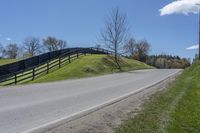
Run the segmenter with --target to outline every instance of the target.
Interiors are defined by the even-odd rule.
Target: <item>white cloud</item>
[[[197,4],[200,4],[200,0],[177,0],[167,5],[158,11],[160,11],[160,14],[161,16],[173,14],[183,14],[188,15],[186,14],[192,13],[196,14],[200,11],[199,10],[200,5]]]
[[[6,38],[7,41],[11,41],[12,39],[8,37],[9,38]]]
[[[191,46],[185,49],[188,50],[195,50],[199,48],[199,45],[195,45]]]

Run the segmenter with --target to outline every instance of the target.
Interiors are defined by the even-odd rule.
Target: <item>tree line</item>
[[[181,58],[178,56],[164,55],[164,54],[162,55],[154,55],[148,56],[148,58],[146,62],[148,64],[152,66],[155,66],[157,68],[180,68],[184,69],[190,66],[190,59],[182,58]]]
[[[182,58],[178,57],[180,56],[175,56],[163,54],[159,55],[149,55],[149,53],[151,45],[145,40],[139,41],[134,40],[136,39],[131,38],[124,46],[125,53],[126,53],[129,58],[133,58],[134,59],[145,63],[149,65],[153,66],[157,68],[183,68],[183,69],[189,66],[190,66],[190,59]]]
[[[49,52],[66,48],[67,47],[67,43],[66,41],[49,36],[49,37],[42,39],[42,40],[38,38],[34,37],[29,37],[25,39],[22,45],[19,45],[15,43],[11,43],[4,47],[2,46],[4,45],[0,44],[0,58],[9,58],[14,59],[18,57],[25,57],[23,58],[35,56],[42,53]]]

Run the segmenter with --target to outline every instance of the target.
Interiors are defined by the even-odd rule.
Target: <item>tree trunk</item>
[[[117,65],[117,70],[118,68],[121,72],[121,67],[118,61],[118,57],[116,52],[115,54],[115,61]]]

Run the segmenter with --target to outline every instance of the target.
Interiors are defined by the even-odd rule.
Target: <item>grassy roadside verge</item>
[[[200,133],[200,61],[183,72],[183,74],[179,77],[177,81],[171,85],[170,85],[169,89],[165,90],[154,95],[148,102],[143,105],[143,109],[133,118],[131,118],[123,123],[120,127],[116,129],[116,133],[169,133]]]

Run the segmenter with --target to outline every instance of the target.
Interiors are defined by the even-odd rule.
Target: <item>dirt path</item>
[[[180,73],[175,76],[171,77],[160,83],[152,87],[134,95],[126,99],[114,104],[97,111],[90,114],[81,118],[64,124],[45,133],[110,133],[114,132],[113,128],[114,129],[120,125],[123,121],[127,119],[131,116],[133,116],[138,113],[137,112],[141,110],[141,105],[146,101],[154,94],[159,91],[166,89],[169,84],[173,82]]]

